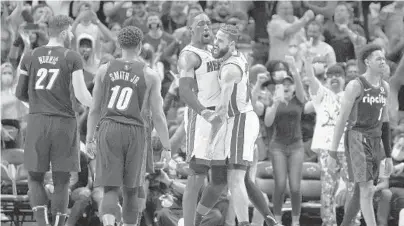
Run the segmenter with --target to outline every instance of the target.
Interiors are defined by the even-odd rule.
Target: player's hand
[[[160,162],[161,160],[161,162],[165,162],[168,163],[171,159],[171,150],[170,150],[166,148],[165,147],[162,151],[161,156]]]
[[[303,17],[307,22],[313,19],[315,16],[314,12],[312,10],[308,10],[304,13]]]
[[[91,160],[95,159],[96,153],[97,152],[96,148],[96,144],[95,140],[90,140],[92,141],[87,141],[86,146],[86,154]]]
[[[202,111],[201,114],[201,115],[206,121],[211,122],[214,118],[216,115],[215,116],[215,111],[207,109],[206,109]]]

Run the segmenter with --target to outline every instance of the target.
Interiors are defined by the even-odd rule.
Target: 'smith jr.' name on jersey
[[[136,85],[140,78],[136,75],[131,76],[131,73],[124,71],[117,71],[109,73],[109,76],[112,82],[119,80],[122,80],[130,82]]]

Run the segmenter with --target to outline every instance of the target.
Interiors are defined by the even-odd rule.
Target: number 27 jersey
[[[78,103],[74,95],[72,83],[72,72],[83,69],[82,59],[77,52],[71,51],[63,47],[53,47],[43,46],[25,54],[21,61],[21,70],[27,72],[29,77],[29,85],[28,89],[29,101],[29,114],[40,114],[53,116],[74,117],[78,106]]]
[[[112,60],[109,64],[103,80],[103,92],[101,120],[104,119],[110,119],[120,123],[135,125],[140,126],[145,126],[142,115],[145,95],[147,90],[146,83],[143,71],[145,66],[143,62],[134,61]]]

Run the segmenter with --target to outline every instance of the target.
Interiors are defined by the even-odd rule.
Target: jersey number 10
[[[35,84],[35,89],[39,90],[40,89],[45,89],[50,90],[53,86],[54,83],[56,79],[59,74],[60,69],[52,69],[40,68],[37,73],[38,78]],[[50,75],[50,79],[46,82],[48,83],[47,84],[43,84],[47,81],[43,81],[49,76],[47,75]]]
[[[112,88],[111,87],[112,93],[108,104],[108,108],[111,109],[115,106],[117,110],[123,111],[127,109],[129,104],[132,97],[133,89],[129,87],[125,87],[121,89],[122,88],[118,85]]]

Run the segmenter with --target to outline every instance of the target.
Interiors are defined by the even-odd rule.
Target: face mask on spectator
[[[8,87],[12,85],[14,80],[13,71],[12,67],[10,63],[5,63],[1,65],[1,76],[2,88],[4,88]]]

